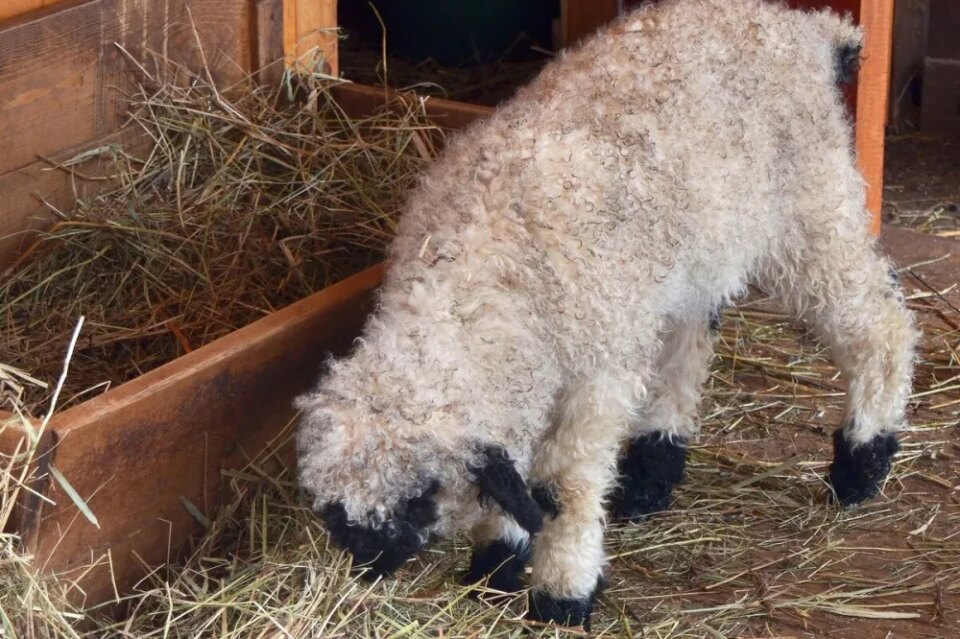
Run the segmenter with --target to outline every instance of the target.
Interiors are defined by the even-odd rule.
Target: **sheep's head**
[[[542,513],[505,449],[462,438],[462,433],[447,441],[437,426],[421,427],[392,412],[375,409],[364,401],[347,400],[324,388],[298,402],[304,412],[298,435],[301,484],[312,494],[314,509],[323,519],[333,541],[353,555],[354,563],[368,579],[392,573],[437,536],[453,533],[473,524],[484,508],[499,507],[533,534],[542,526]]]
[[[303,413],[297,436],[300,483],[313,497],[313,508],[322,518],[334,542],[352,554],[355,566],[371,578],[391,573],[427,544],[443,526],[441,515],[447,494],[442,477],[450,457],[424,432],[417,432],[390,411],[379,411],[367,402],[348,399],[322,387],[318,392],[300,399],[298,403]]]
[[[434,482],[422,495],[405,500],[380,526],[364,525],[350,520],[342,501],[331,503],[325,506],[321,513],[332,540],[339,546],[349,551],[353,557],[355,566],[367,569],[363,574],[369,578],[391,574],[417,552],[426,546],[430,537],[429,531],[437,522],[437,509],[435,498],[440,483]]]

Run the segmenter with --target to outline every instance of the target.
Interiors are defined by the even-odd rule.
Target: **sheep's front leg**
[[[652,371],[648,400],[631,426],[630,439],[618,462],[619,479],[611,497],[611,512],[618,518],[637,520],[651,513],[665,510],[669,507],[673,488],[683,479],[688,442],[698,433],[697,414],[702,387],[709,374],[709,361],[713,354],[713,335],[719,328],[719,313],[676,320],[661,340],[661,352],[656,365]]]
[[[528,533],[511,518],[497,512],[490,512],[472,529],[473,548],[470,566],[462,581],[468,584],[484,583],[491,589],[507,593],[516,592],[523,589],[521,578],[530,555],[530,542]]]
[[[603,551],[604,499],[616,477],[616,456],[634,407],[635,388],[608,377],[601,377],[568,387],[559,399],[551,427],[535,455],[532,475],[534,496],[546,513],[544,526],[533,542],[530,606],[529,616],[535,620],[587,627],[605,563]]]
[[[776,268],[770,288],[777,291],[798,313],[812,320],[825,342],[830,346],[833,359],[845,378],[848,389],[843,427],[834,434],[834,458],[830,471],[830,480],[837,498],[844,508],[856,505],[878,494],[891,467],[898,445],[895,433],[904,426],[906,407],[911,390],[912,365],[918,336],[911,314],[905,305],[895,273],[890,263],[876,252],[873,243],[860,228],[850,229],[838,223],[830,236],[820,236],[801,253],[794,253],[798,261],[784,264],[790,268]]]

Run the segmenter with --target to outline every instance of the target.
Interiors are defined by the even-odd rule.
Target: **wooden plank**
[[[259,0],[255,6],[256,42],[257,49],[254,64],[254,69],[258,74],[258,81],[265,85],[272,86],[278,85],[284,69],[284,39],[283,6],[282,0]]]
[[[894,0],[862,0],[860,8],[860,22],[865,31],[865,43],[857,90],[856,123],[856,141],[859,165],[867,184],[867,207],[872,216],[871,230],[879,235],[881,228],[881,217],[886,118],[890,77]]]
[[[561,46],[569,46],[580,39],[593,33],[600,27],[614,19],[623,11],[623,0],[561,0],[560,32]]]
[[[334,76],[338,75],[337,16],[337,0],[283,0],[284,50],[288,68],[309,72],[316,70],[319,62],[323,62],[323,72]]]
[[[53,483],[46,494],[58,504],[48,508],[26,532],[34,542],[31,548],[44,570],[74,578],[109,551],[116,585],[123,592],[145,573],[143,563],[155,566],[174,557],[184,542],[202,528],[180,500],[186,499],[211,518],[219,505],[222,469],[243,467],[244,459],[284,427],[293,415],[291,399],[314,383],[327,352],[347,349],[372,307],[372,293],[381,280],[382,268],[375,267],[284,309],[109,392],[56,416],[51,424],[58,441],[52,459],[99,519],[100,529],[88,522]],[[88,604],[114,596],[109,566],[104,562],[87,574],[79,585]]]
[[[336,99],[347,112],[359,116],[369,114],[381,106],[391,97],[399,96],[407,100],[424,100],[426,112],[438,126],[451,129],[462,129],[479,119],[490,116],[496,110],[491,107],[470,104],[432,97],[426,98],[410,93],[401,94],[390,89],[351,83],[345,83],[334,88]]]
[[[4,0],[0,7],[0,21],[12,18],[53,5],[63,0]]]
[[[25,231],[46,226],[53,219],[43,200],[62,210],[70,210],[76,196],[90,196],[97,185],[76,180],[38,160],[38,155],[63,161],[78,152],[111,141],[106,139],[124,123],[127,95],[141,79],[119,47],[123,47],[135,60],[152,70],[156,68],[150,51],[197,69],[205,59],[215,80],[226,86],[240,78],[253,64],[251,16],[247,0],[73,0],[0,24],[0,104],[4,104],[4,117],[0,119],[0,194],[0,269],[4,268],[31,237]],[[202,56],[197,41],[203,42]]]
[[[0,102],[4,109],[4,117],[0,119],[0,138],[3,142],[3,152],[0,156],[0,174],[31,164],[40,157],[76,145],[97,136],[96,113],[99,90],[98,77],[98,60],[101,26],[100,0],[72,4],[63,9],[35,19],[0,28]]]
[[[953,60],[928,58],[924,61],[923,94],[920,123],[922,132],[934,134],[960,134],[960,60]]]

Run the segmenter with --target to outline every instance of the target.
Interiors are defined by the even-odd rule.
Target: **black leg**
[[[469,569],[463,576],[463,583],[468,584],[474,584],[486,581],[487,586],[492,589],[507,593],[520,591],[524,588],[521,578],[530,553],[529,542],[524,542],[519,544],[501,539],[484,546],[474,547]]]
[[[565,626],[581,626],[589,632],[591,614],[597,598],[603,586],[604,581],[602,575],[598,580],[597,584],[590,596],[582,599],[567,599],[555,597],[544,591],[536,590],[531,591],[529,597],[529,604],[528,619],[545,623],[552,623]]]
[[[637,437],[631,441],[624,455],[618,462],[619,484],[613,493],[611,502],[614,516],[634,520],[654,512],[669,509],[673,487],[682,480],[686,459],[686,441],[681,439],[671,439],[659,431]]]
[[[862,444],[853,449],[843,435],[842,428],[834,432],[834,460],[830,468],[830,481],[840,505],[844,508],[855,506],[875,496],[879,493],[885,479],[892,467],[892,459],[900,447],[894,434],[878,435],[868,442]]]

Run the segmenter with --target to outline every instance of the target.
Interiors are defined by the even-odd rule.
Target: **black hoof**
[[[852,449],[842,433],[842,428],[834,432],[834,460],[830,468],[830,481],[837,499],[843,508],[849,508],[859,504],[877,495],[892,466],[892,459],[900,447],[894,434],[878,435],[871,440]]]
[[[557,598],[542,590],[534,590],[530,592],[527,619],[544,623],[551,623],[569,627],[580,626],[589,632],[591,614],[603,580],[602,576],[590,596],[582,599],[569,599]]]
[[[669,509],[673,488],[683,479],[687,448],[685,440],[679,439],[673,440],[659,431],[635,438],[631,441],[625,454],[618,462],[619,483],[611,495],[612,510],[614,517],[633,520],[639,519],[651,513]]]
[[[529,542],[517,545],[501,540],[496,540],[488,545],[474,548],[469,569],[462,577],[463,583],[467,585],[477,584],[486,581],[486,586],[491,589],[507,593],[518,592],[524,588],[521,580],[530,552]]]

